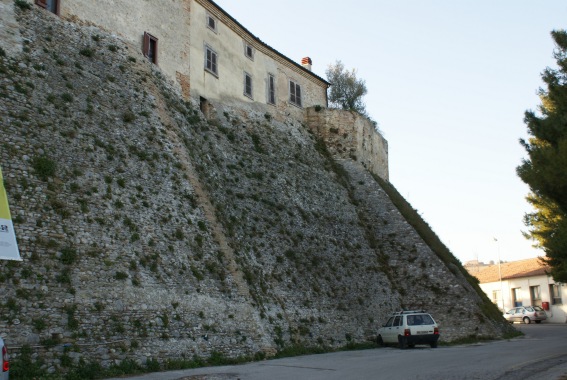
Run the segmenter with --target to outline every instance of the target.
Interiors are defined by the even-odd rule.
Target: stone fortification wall
[[[0,308],[0,333],[11,349],[11,360],[18,360],[27,344],[47,372],[66,371],[82,359],[108,366],[129,358],[139,363],[213,356],[235,357],[268,354],[297,345],[328,349],[368,341],[388,314],[403,307],[431,309],[442,324],[442,340],[448,341],[472,335],[500,337],[509,325],[486,315],[484,300],[457,270],[445,266],[406,221],[368,171],[350,158],[338,164],[309,129],[293,117],[280,121],[248,104],[215,104],[215,115],[206,121],[196,105],[181,99],[160,70],[121,40],[98,28],[77,26],[35,8],[15,12],[23,43],[21,53],[11,56],[0,54],[0,158],[22,262],[0,262],[0,283],[4,292]]]
[[[326,143],[331,153],[337,157],[351,159],[359,162],[368,170],[386,180],[389,178],[388,163],[388,143],[376,129],[374,122],[355,112],[346,111],[335,109],[328,109],[317,107],[311,107],[306,110],[306,121],[310,129],[317,133]]]

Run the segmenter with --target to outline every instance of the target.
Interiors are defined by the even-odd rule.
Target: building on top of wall
[[[34,0],[35,4],[68,20],[93,24],[122,37],[141,50],[148,60],[157,65],[173,81],[184,96],[198,101],[249,102],[265,104],[268,108],[273,107],[274,113],[283,112],[299,119],[304,117],[303,109],[312,106],[327,106],[327,89],[331,84],[311,71],[311,59],[306,57],[298,64],[261,41],[214,2],[210,0],[173,0],[151,1],[129,0]]]

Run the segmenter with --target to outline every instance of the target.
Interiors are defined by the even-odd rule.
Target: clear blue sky
[[[543,85],[540,74],[548,66],[554,67],[552,29],[567,29],[567,0],[474,0],[401,0],[305,1],[215,0],[219,5],[259,38],[291,59],[299,62],[304,55],[312,58],[314,72],[323,77],[328,64],[341,60],[347,68],[357,68],[359,77],[366,81],[368,93],[365,99],[369,114],[376,121],[389,143],[390,181],[422,215],[461,262],[476,259],[486,262],[496,260],[499,252],[501,260],[513,261],[542,255],[520,232],[525,229],[521,218],[531,208],[524,200],[529,188],[516,177],[515,171],[525,154],[517,140],[527,137],[523,116],[527,109],[536,110],[540,103],[536,90]]]

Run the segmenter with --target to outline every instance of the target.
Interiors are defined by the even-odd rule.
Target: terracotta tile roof
[[[542,263],[541,263],[539,258],[533,258],[513,262],[501,263],[501,270],[502,280],[535,276],[546,275],[549,271],[549,267]],[[499,274],[498,265],[496,264],[480,268],[479,271],[469,272],[481,282],[479,283],[487,283],[499,281]]]

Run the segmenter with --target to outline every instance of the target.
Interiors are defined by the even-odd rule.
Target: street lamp
[[[497,254],[498,266],[498,270],[500,286],[501,294],[502,310],[505,311],[504,302],[503,291],[502,278],[501,269],[500,250],[498,240],[497,238],[493,238],[497,245]]]

